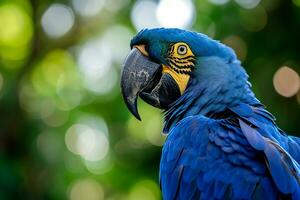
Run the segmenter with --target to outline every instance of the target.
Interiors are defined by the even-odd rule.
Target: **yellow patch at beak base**
[[[145,48],[147,46],[145,45],[134,45],[133,47],[138,49],[143,55],[148,57],[149,55]]]
[[[176,82],[179,87],[181,95],[182,94],[183,94],[187,86],[190,76],[189,74],[183,74],[175,72],[173,69],[165,65],[161,65],[163,66],[163,70],[162,71],[163,73],[167,73],[171,75],[172,77]]]

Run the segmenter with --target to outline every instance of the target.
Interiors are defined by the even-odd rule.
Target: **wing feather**
[[[267,166],[263,164],[264,160],[253,160],[257,155],[257,151],[248,141],[241,131],[240,127],[236,126],[229,121],[221,120],[214,120],[201,116],[189,117],[183,120],[172,129],[163,148],[163,152],[160,169],[160,179],[164,200],[170,200],[177,199],[181,200],[198,198],[205,199],[221,199],[250,198],[257,192],[268,191],[260,189],[264,186],[260,186],[258,191],[257,186],[266,175]]]

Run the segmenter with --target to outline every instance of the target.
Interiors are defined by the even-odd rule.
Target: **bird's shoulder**
[[[186,118],[182,120],[171,130],[169,135],[163,148],[160,170],[160,180],[163,193],[165,199],[196,199],[200,194],[202,199],[211,199],[212,197],[216,199],[237,198],[264,198],[267,194],[269,199],[276,199],[280,195],[298,196],[299,192],[299,181],[298,164],[279,144],[268,138],[261,135],[253,124],[239,116],[234,118],[216,120],[199,115]],[[261,113],[261,116],[270,117],[267,113]],[[263,118],[257,120],[266,123]]]
[[[164,199],[170,200],[173,199],[197,199],[201,196],[202,199],[220,199],[236,197],[245,198],[249,198],[259,181],[260,177],[264,176],[266,169],[262,162],[252,159],[257,153],[250,145],[246,138],[240,132],[234,121],[226,120],[215,120],[201,116],[188,117],[179,122],[171,131],[163,148],[160,170],[160,178]],[[268,187],[272,188],[270,180],[266,178],[266,183]]]

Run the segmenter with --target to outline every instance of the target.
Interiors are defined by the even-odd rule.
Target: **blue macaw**
[[[276,125],[274,117],[255,96],[248,81],[248,76],[232,49],[202,34],[179,29],[158,28],[141,30],[131,41],[131,50],[124,63],[122,71],[121,84],[122,95],[127,106],[131,112],[136,118],[140,119],[137,107],[137,100],[138,96],[148,103],[164,110],[165,118],[163,132],[168,135],[163,147],[160,168],[160,184],[164,200],[252,199],[261,199],[265,200],[282,199],[300,199],[300,139],[286,134]]]

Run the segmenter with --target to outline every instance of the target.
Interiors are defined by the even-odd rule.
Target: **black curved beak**
[[[181,95],[179,88],[175,80],[168,74],[162,72],[162,67],[161,65],[150,60],[149,57],[143,55],[137,48],[133,48],[127,57],[124,63],[122,68],[121,81],[121,89],[124,100],[128,108],[133,115],[139,120],[141,120],[140,116],[137,109],[137,100],[139,96],[145,101],[151,105],[160,108],[164,109],[166,108]]]

